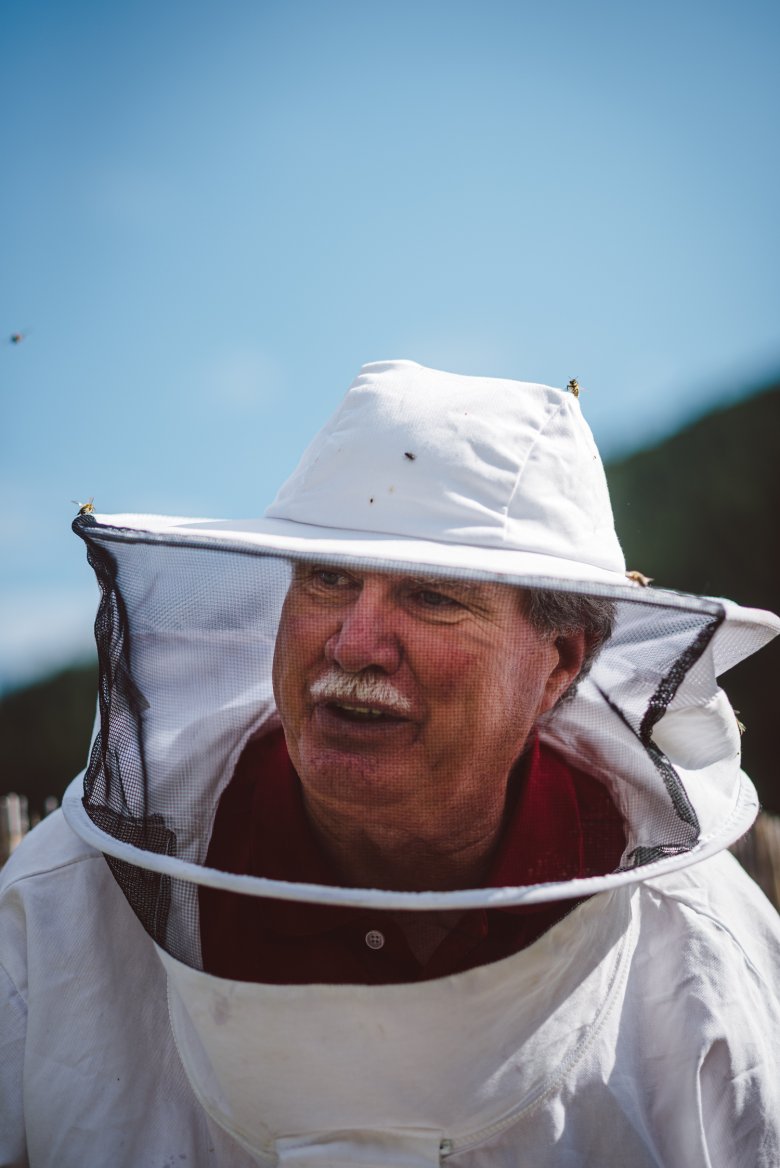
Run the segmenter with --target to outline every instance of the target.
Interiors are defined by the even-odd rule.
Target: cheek
[[[411,662],[412,670],[425,693],[436,707],[454,717],[463,717],[462,708],[471,706],[484,689],[484,663],[480,654],[461,648],[454,648],[447,645],[441,646],[432,643],[418,655],[418,663]]]
[[[276,639],[272,675],[273,689],[276,705],[290,744],[290,735],[294,740],[303,731],[309,712],[308,685],[321,671],[325,662],[325,646],[335,627],[333,620],[322,613],[297,612],[292,604],[283,612]]]
[[[510,737],[516,733],[525,737],[544,708],[547,683],[557,658],[552,646],[525,641],[513,648],[505,644],[496,647],[491,659],[489,679],[485,695],[486,716],[492,723],[501,722],[506,726]]]
[[[293,676],[302,676],[307,667],[321,658],[325,642],[329,634],[322,626],[322,621],[293,612],[283,613],[277,636],[274,657],[274,675],[286,678]]]
[[[277,708],[284,719],[299,702],[299,696],[305,676],[305,661],[307,650],[302,639],[301,622],[291,613],[283,613],[276,640],[273,665],[273,687]]]
[[[486,651],[484,646],[461,646],[437,650],[432,647],[422,658],[424,672],[415,671],[424,693],[429,714],[428,733],[438,742],[451,740],[455,729],[459,751],[467,738],[473,743],[494,741],[500,728],[515,720],[515,690],[519,689],[515,671],[505,668],[495,645]]]

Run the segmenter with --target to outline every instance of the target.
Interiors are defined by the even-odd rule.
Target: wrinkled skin
[[[293,763],[301,779],[307,812],[324,845],[349,883],[398,888],[448,888],[477,880],[487,864],[500,831],[508,777],[539,715],[551,708],[578,673],[584,650],[584,634],[561,637],[536,631],[523,613],[523,592],[507,585],[431,579],[306,564],[296,567],[280,621],[273,669],[274,691]]]

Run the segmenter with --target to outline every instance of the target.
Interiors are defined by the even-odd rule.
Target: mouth
[[[392,710],[380,707],[363,705],[351,702],[339,701],[328,701],[321,706],[329,713],[340,720],[347,722],[368,725],[395,724],[406,723],[409,719],[399,713]]]

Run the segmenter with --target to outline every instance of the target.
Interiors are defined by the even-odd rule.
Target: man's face
[[[503,805],[507,778],[538,716],[552,706],[577,673],[577,652],[560,651],[563,639],[537,632],[524,616],[522,592],[507,585],[416,578],[404,575],[304,564],[296,567],[280,620],[273,669],[274,692],[292,760],[309,803],[345,817],[397,815],[446,826],[447,813],[466,815],[476,803]]]

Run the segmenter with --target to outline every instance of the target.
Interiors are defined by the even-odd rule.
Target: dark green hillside
[[[629,565],[652,577],[657,586],[732,598],[746,605],[780,611],[780,386],[704,417],[657,446],[607,467],[617,526]],[[726,676],[724,684],[747,729],[743,742],[745,766],[755,780],[765,807],[780,812],[780,778],[774,734],[780,685],[780,638]]]
[[[97,668],[96,664],[72,667],[35,684],[7,695],[0,702],[0,795],[11,791],[28,796],[31,814],[41,816],[45,797],[52,795],[60,799],[70,780],[85,766],[97,701]]]

